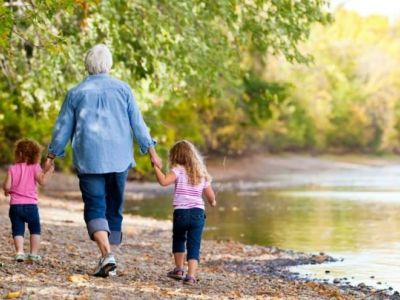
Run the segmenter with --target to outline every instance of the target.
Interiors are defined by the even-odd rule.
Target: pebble
[[[331,272],[328,270],[326,270],[325,273],[328,274]]]
[[[340,279],[336,278],[333,280],[334,285],[335,284],[336,284],[340,283]]]
[[[362,283],[358,284],[358,287],[361,288],[365,288],[366,286],[366,284],[365,283]]]

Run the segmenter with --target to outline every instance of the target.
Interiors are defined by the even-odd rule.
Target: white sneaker
[[[17,253],[15,256],[15,260],[18,262],[22,262],[26,260],[27,257],[26,254],[22,253]]]
[[[108,253],[103,257],[101,258],[95,271],[93,275],[99,277],[105,277],[109,276],[112,271],[116,270],[116,261],[113,254],[112,253]]]

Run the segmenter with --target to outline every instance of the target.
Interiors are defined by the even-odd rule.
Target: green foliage
[[[252,124],[259,125],[261,121],[269,120],[272,116],[272,105],[279,106],[289,95],[288,91],[289,89],[289,85],[281,82],[276,82],[266,81],[253,74],[249,74],[243,79],[244,94],[241,102],[243,109],[250,119]]]
[[[309,41],[303,45],[305,51],[309,51],[315,58],[314,64],[309,66],[291,65],[271,57],[268,74],[263,77],[290,81],[294,87],[289,98],[294,107],[291,118],[286,118],[291,113],[281,106],[280,112],[280,123],[274,123],[266,134],[266,139],[284,141],[279,149],[291,149],[295,146],[303,145],[305,149],[312,148],[322,151],[330,150],[339,151],[387,152],[399,150],[399,120],[398,99],[400,95],[399,69],[400,61],[398,55],[400,43],[395,34],[399,29],[399,23],[390,24],[386,18],[377,16],[363,17],[351,12],[338,10],[335,15],[335,22],[329,26],[316,26],[312,31]],[[273,142],[273,146],[277,148],[277,143]]]
[[[243,0],[225,0],[221,1],[175,0],[166,1],[140,0],[136,1],[32,0],[14,2],[0,1],[0,128],[4,134],[0,136],[0,163],[8,163],[12,158],[12,144],[18,138],[25,136],[36,138],[44,145],[49,142],[51,129],[66,91],[85,77],[83,62],[85,52],[96,43],[105,43],[112,49],[114,61],[112,75],[128,82],[132,86],[153,135],[159,142],[159,151],[165,155],[169,146],[177,139],[186,138],[191,139],[205,151],[215,151],[221,153],[241,153],[249,148],[250,144],[260,138],[260,133],[254,125],[263,126],[272,115],[271,108],[277,109],[285,95],[279,84],[266,82],[259,73],[255,57],[262,58],[265,52],[283,56],[290,62],[310,62],[308,53],[299,50],[299,44],[308,38],[312,24],[329,22],[330,16],[324,10],[325,1],[315,0],[292,1],[284,0],[247,1]],[[138,159],[139,171],[144,173],[149,168],[146,160]],[[66,160],[57,162],[67,169],[70,162],[70,154]],[[251,80],[246,76],[254,71]]]

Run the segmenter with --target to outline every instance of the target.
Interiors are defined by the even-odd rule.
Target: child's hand
[[[152,166],[154,167],[155,166],[159,168],[160,169],[162,169],[162,160],[160,159],[156,153],[154,153],[150,158]]]
[[[55,161],[47,159],[43,169],[44,173],[45,173],[52,172],[50,173],[54,172],[54,162]]]
[[[162,164],[162,160],[161,162],[161,166],[159,165],[157,165],[153,163],[152,164],[153,169],[156,169],[161,171],[163,166]]]
[[[55,169],[54,163],[53,165],[51,165],[48,169],[47,171],[46,169],[46,173],[53,173]]]
[[[158,165],[153,162],[151,162],[151,164],[152,168],[161,170],[163,165],[162,166],[162,161],[160,161],[160,163]]]
[[[54,170],[54,159],[47,158],[44,165],[43,171],[46,172],[48,172],[52,167]]]
[[[8,189],[4,189],[4,196],[8,197],[10,194]]]
[[[49,166],[48,167],[48,168],[44,170],[43,171],[43,175],[47,177],[51,176],[53,173],[55,169],[55,166],[53,165]]]

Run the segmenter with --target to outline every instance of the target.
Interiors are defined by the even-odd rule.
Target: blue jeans
[[[25,223],[27,223],[31,235],[34,234],[41,235],[41,228],[38,207],[36,204],[17,204],[15,205],[10,205],[9,213],[9,217],[11,221],[12,229],[12,233],[13,237],[18,236],[24,236],[25,230]]]
[[[84,202],[84,218],[90,238],[93,240],[93,234],[98,231],[108,231],[110,244],[119,245],[122,240],[122,227],[125,183],[127,178],[128,170],[118,173],[94,174],[78,174],[80,190],[82,194],[82,198]]]
[[[200,254],[200,250],[202,234],[205,222],[205,214],[203,209],[197,208],[193,208],[191,209],[175,209],[173,217],[173,244],[172,249],[173,253],[180,253],[185,252],[185,245],[186,243],[187,255],[187,260],[194,259],[199,260]]]

